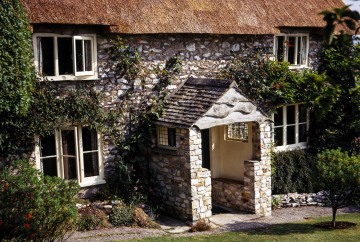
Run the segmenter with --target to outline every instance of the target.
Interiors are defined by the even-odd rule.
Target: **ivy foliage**
[[[0,157],[4,157],[26,144],[28,140],[27,136],[23,135],[23,131],[28,127],[28,111],[31,104],[32,94],[36,80],[34,69],[32,65],[32,58],[31,37],[29,29],[29,24],[25,13],[19,0],[5,0],[0,2],[0,94]]]
[[[103,94],[97,91],[96,90],[93,83],[83,84],[79,84],[77,88],[70,89],[64,93],[58,86],[50,81],[44,81],[42,82],[38,82],[34,94],[34,101],[31,107],[31,113],[32,118],[31,123],[31,132],[43,136],[52,133],[56,127],[57,128],[72,125],[78,125],[80,124],[100,131],[104,129],[108,115],[103,106]]]
[[[244,56],[238,56],[224,69],[220,75],[221,78],[231,79],[235,80],[241,91],[249,98],[254,101],[265,111],[269,112],[274,110],[278,107],[285,104],[300,102],[307,102],[312,94],[312,89],[308,84],[314,79],[320,78],[311,71],[302,71],[290,70],[288,62],[271,61],[268,56],[264,54],[261,50],[255,50]]]
[[[35,76],[34,69],[32,65],[32,60],[31,37],[29,29],[29,24],[25,13],[19,0],[4,0],[0,2],[0,79],[1,83],[0,88],[0,113],[2,118],[6,118],[7,114],[11,113],[17,115],[26,113],[30,105],[32,92],[35,81]]]
[[[157,77],[157,84],[146,86],[148,80],[149,72],[148,68],[141,66],[141,56],[136,50],[124,45],[123,41],[120,38],[113,40],[113,47],[109,50],[111,62],[107,64],[111,66],[110,71],[114,77],[125,81],[128,86],[128,88],[121,98],[118,104],[110,112],[108,123],[108,127],[112,127],[112,131],[108,133],[112,142],[117,148],[117,153],[114,162],[114,169],[112,173],[107,176],[107,184],[109,189],[109,193],[123,198],[126,203],[131,204],[137,204],[146,200],[149,192],[148,175],[148,167],[150,155],[149,150],[153,145],[152,139],[154,130],[153,121],[159,118],[162,112],[163,103],[167,94],[166,88],[181,70],[181,58],[174,57],[167,60],[164,66],[155,66],[152,71]]]

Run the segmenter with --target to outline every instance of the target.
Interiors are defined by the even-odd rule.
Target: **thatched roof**
[[[342,0],[303,0],[299,1],[293,0],[176,0],[50,0],[21,0],[23,3],[32,24],[46,23],[55,24],[111,25],[111,31],[116,33],[137,34],[166,33],[197,33],[220,34],[271,34],[279,32],[278,27],[323,27],[324,23],[318,13],[323,10],[344,6]]]
[[[250,121],[262,122],[267,119],[266,115],[258,108],[238,90],[234,81],[221,79],[190,78],[174,93],[166,100],[164,107],[163,114],[159,119],[157,123],[178,127],[187,127],[196,126],[201,129],[237,122],[252,122]]]

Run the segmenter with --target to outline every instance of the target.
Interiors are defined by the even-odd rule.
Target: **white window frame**
[[[173,150],[177,149],[177,143],[176,128],[174,127],[170,127],[158,125],[156,127],[157,138],[156,136],[157,142],[157,147],[162,148]],[[169,135],[168,132],[169,129],[175,129],[175,146],[171,146],[168,144],[163,144],[160,140],[162,129],[167,129],[166,134]]]
[[[275,133],[274,131],[276,127],[282,127],[283,129],[282,135],[283,141],[283,145],[275,146],[273,150],[278,151],[289,150],[297,148],[305,148],[307,147],[308,139],[304,142],[299,142],[299,125],[301,124],[305,124],[305,122],[299,122],[299,105],[303,105],[303,103],[297,103],[295,104],[285,105],[281,107],[283,116],[282,117],[283,124],[281,125],[275,126],[274,121],[274,112],[272,115],[272,140],[275,145]],[[295,106],[295,124],[287,124],[287,107],[290,106]],[[295,143],[293,144],[287,144],[287,127],[289,127],[290,126],[295,126]],[[308,107],[306,110],[306,132],[307,130],[308,132],[310,123],[309,122],[310,118],[309,115],[310,113]]]
[[[278,34],[274,36],[274,47],[273,51],[275,58],[275,60],[278,60],[277,53],[278,46],[277,37],[282,36],[285,38],[284,44],[285,43],[286,43],[290,37],[305,37],[307,40],[305,48],[305,64],[298,64],[297,62],[297,58],[295,58],[295,63],[290,65],[290,67],[291,69],[296,68],[301,68],[308,67],[309,61],[309,46],[310,38],[309,34],[301,33],[297,34]],[[283,61],[288,61],[288,51],[289,51],[287,46],[284,46],[284,57]],[[298,38],[296,38],[295,44],[295,48],[294,49],[296,50],[299,44]],[[296,56],[296,53],[293,54]]]
[[[92,80],[98,78],[97,63],[97,46],[96,35],[92,34],[86,35],[74,35],[76,36],[68,35],[63,35],[48,33],[37,33],[33,35],[33,40],[34,62],[35,68],[39,77],[54,81],[67,80]],[[54,76],[44,76],[39,72],[40,66],[39,53],[40,49],[38,47],[38,43],[37,39],[40,37],[52,37],[54,42],[54,58],[55,66],[54,68],[55,72]],[[70,75],[60,75],[59,72],[58,49],[57,43],[58,43],[57,39],[60,38],[72,38],[72,50],[73,68],[74,74]],[[76,47],[75,46],[76,40],[91,40],[91,45],[92,71],[76,71],[76,56],[75,51]]]
[[[61,135],[61,131],[66,130],[74,130],[75,132],[76,155],[77,181],[81,187],[104,184],[106,183],[104,177],[104,169],[102,153],[102,138],[101,133],[97,132],[97,150],[91,150],[98,152],[98,159],[99,175],[89,177],[85,177],[85,173],[83,156],[85,152],[83,151],[82,128],[81,126],[73,126],[65,128],[57,129],[54,132],[56,148],[56,155],[52,156],[47,156],[48,158],[52,157],[56,157],[57,173],[59,178],[65,179],[64,172],[64,165],[62,159],[63,155]],[[36,135],[35,139],[36,143],[35,149],[36,165],[37,169],[41,170],[41,159],[46,157],[41,157],[40,146],[40,137]]]

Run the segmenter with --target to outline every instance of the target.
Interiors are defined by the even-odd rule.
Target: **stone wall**
[[[238,210],[244,210],[248,209],[243,205],[250,201],[244,192],[244,186],[243,182],[222,178],[212,179],[212,194],[213,203]]]
[[[192,219],[192,201],[191,196],[192,190],[192,186],[190,182],[191,178],[190,156],[189,143],[190,143],[189,136],[189,131],[186,129],[182,129],[176,128],[176,149],[155,148],[152,152],[152,160],[150,163],[151,182],[155,193],[162,201],[166,211],[173,216],[175,216],[185,220]]]
[[[155,194],[159,196],[164,203],[165,208],[168,213],[184,220],[197,221],[197,220],[207,218],[211,216],[211,182],[210,171],[202,167],[201,136],[200,130],[194,129],[187,130],[176,128],[176,149],[155,148],[152,152],[152,159],[150,166],[151,181],[153,185]]]

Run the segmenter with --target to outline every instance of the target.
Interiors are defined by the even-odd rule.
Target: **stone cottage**
[[[285,105],[274,115],[267,116],[257,107],[230,81],[216,80],[219,70],[237,55],[244,55],[259,47],[278,61],[288,61],[292,68],[317,68],[316,56],[322,40],[321,31],[324,23],[318,13],[323,10],[344,6],[342,0],[265,1],[251,0],[185,0],[181,1],[169,0],[89,0],[85,1],[75,0],[21,0],[29,18],[33,35],[34,63],[38,73],[65,89],[81,83],[92,82],[107,95],[106,105],[111,105],[121,99],[121,94],[126,87],[126,80],[117,80],[105,71],[105,64],[109,58],[107,51],[114,37],[120,36],[127,45],[141,52],[143,64],[151,69],[156,65],[163,65],[168,58],[178,55],[184,59],[181,75],[167,89],[175,89],[167,102],[164,116],[157,122],[157,146],[152,153],[153,161],[150,167],[153,181],[156,185],[156,192],[164,199],[166,207],[180,218],[195,220],[211,216],[212,203],[266,215],[271,213],[270,167],[269,148],[273,141],[279,150],[306,146],[306,132],[309,126],[307,109],[301,104]],[[76,179],[82,187],[104,184],[107,165],[113,160],[113,147],[106,139],[106,135],[79,125],[54,130],[54,134],[39,140],[41,147],[35,147],[36,165],[46,174],[59,176],[65,179]],[[155,83],[159,80],[155,74],[148,77],[148,83]]]

